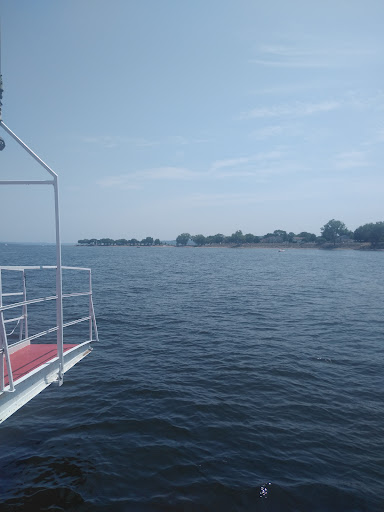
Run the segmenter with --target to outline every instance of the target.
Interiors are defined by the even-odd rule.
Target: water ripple
[[[384,379],[382,374],[384,327],[382,308],[384,301],[383,253],[287,251],[283,260],[273,251],[182,250],[63,247],[63,258],[66,264],[93,267],[95,303],[101,341],[89,357],[69,372],[63,388],[50,387],[1,426],[2,498],[1,511],[70,510],[82,512],[95,511],[221,511],[306,512],[374,512],[383,510],[384,452],[381,429],[384,422]],[[6,247],[0,248],[2,264],[36,264],[55,256],[50,247]],[[75,314],[77,305],[64,311],[69,315]]]

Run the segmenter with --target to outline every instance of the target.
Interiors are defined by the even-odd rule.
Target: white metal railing
[[[74,297],[89,296],[89,308],[88,315],[55,326],[41,331],[33,335],[29,335],[28,324],[28,305],[35,304],[56,300],[59,300],[57,295],[36,298],[27,300],[26,277],[26,271],[37,270],[57,270],[57,266],[0,266],[0,392],[5,391],[5,364],[8,371],[9,387],[8,391],[15,391],[14,382],[10,358],[10,354],[15,350],[19,349],[28,344],[32,341],[50,333],[57,332],[64,328],[84,322],[89,322],[89,342],[98,340],[98,334],[92,295],[92,284],[91,269],[87,268],[62,266],[62,270],[71,270],[88,272],[88,290],[83,292],[63,293],[61,299]],[[20,272],[22,277],[22,291],[3,293],[2,278],[3,271],[7,271]],[[9,334],[7,334],[5,325],[17,323],[12,333],[19,327],[18,340],[11,342],[8,341]],[[57,356],[62,363],[63,361],[63,336],[57,336],[56,342],[57,346]],[[15,308],[21,308],[21,313],[14,317],[4,319],[4,312]],[[3,297],[21,296],[23,300],[9,304],[3,304]]]
[[[55,296],[41,299],[41,301],[50,300],[55,300],[56,308],[56,327],[51,328],[56,331],[57,342],[57,352],[59,364],[59,385],[63,383],[64,363],[63,340],[63,330],[65,326],[63,320],[63,304],[62,271],[71,267],[62,267],[59,205],[59,184],[58,175],[2,121],[1,102],[0,100],[0,127],[31,157],[50,175],[49,179],[45,180],[0,180],[0,185],[10,186],[31,185],[45,185],[52,186],[54,195],[54,219],[55,231],[56,267],[3,267],[4,270],[14,270],[22,272],[23,280],[23,292],[14,292],[14,295],[22,295],[23,300],[12,307],[22,307],[22,313],[6,321],[11,324],[16,322],[15,330],[20,325],[19,342],[30,343],[31,338],[28,334],[28,306],[39,301],[28,301],[26,297],[25,280],[25,271],[34,268],[54,268],[56,275],[56,285]],[[9,308],[3,305],[3,297],[13,296],[2,293],[1,278],[1,269],[0,271],[0,392],[4,390],[4,360],[8,368],[9,380],[9,390],[14,391],[13,378],[9,354],[8,342],[4,319],[4,307]],[[92,329],[94,329],[96,341],[98,339],[96,322],[94,315],[92,296],[91,273],[90,269],[77,269],[89,271],[89,316],[78,320],[84,321],[89,319],[89,339],[92,340]],[[1,70],[0,71],[0,98],[3,92]],[[4,149],[5,145],[4,141],[0,138],[0,150]],[[48,329],[44,334],[54,331]],[[66,297],[75,296],[67,293]]]

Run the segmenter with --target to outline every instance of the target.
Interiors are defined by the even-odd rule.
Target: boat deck
[[[57,344],[30,344],[10,354],[11,365],[14,381],[16,381],[57,357]],[[64,352],[65,352],[76,346],[76,344],[63,344]],[[5,364],[5,385],[8,385],[9,382],[7,369]]]
[[[54,382],[61,386],[64,380],[64,374],[92,351],[92,342],[98,340],[97,328],[92,299],[91,272],[90,268],[68,267],[60,267],[70,274],[76,273],[75,282],[81,290],[70,293],[40,296],[35,291],[32,299],[27,299],[26,274],[45,271],[45,283],[53,284],[56,277],[56,287],[61,291],[61,286],[57,285],[58,266],[0,266],[0,424]],[[44,330],[30,334],[28,324],[36,308],[28,307],[35,304],[40,305],[40,314],[46,317]],[[66,299],[76,298],[76,314],[64,321],[63,316],[58,314],[62,307],[62,299]],[[76,329],[83,323],[81,330],[72,330],[68,343],[64,343],[64,329],[68,327]],[[50,301],[56,301],[56,316],[53,308],[47,309],[45,305]],[[36,340],[48,335],[45,343]],[[17,302],[11,302],[12,295],[16,297]],[[17,327],[19,331],[9,340],[15,332]],[[1,300],[6,297],[5,304]],[[48,286],[42,289],[52,289]],[[7,334],[7,328],[12,332]],[[16,324],[12,331],[12,324]]]

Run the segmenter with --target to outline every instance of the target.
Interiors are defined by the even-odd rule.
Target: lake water
[[[100,340],[90,355],[66,374],[63,388],[52,386],[0,426],[1,511],[53,510],[138,512],[183,511],[325,511],[382,511],[384,507],[384,317],[384,252],[289,250],[280,254],[276,249],[96,248],[63,247],[63,264],[93,268],[94,300]],[[1,245],[0,264],[54,264],[54,247]]]

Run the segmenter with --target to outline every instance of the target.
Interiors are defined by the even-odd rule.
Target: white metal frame
[[[0,116],[0,126],[36,161],[50,174],[53,180],[1,180],[0,185],[52,185],[54,193],[55,215],[56,255],[56,289],[57,301],[56,305],[57,327],[57,350],[59,361],[59,373],[62,379],[64,367],[63,346],[63,323],[62,270],[61,248],[60,227],[59,204],[58,175],[39,157],[13,132],[5,125]]]
[[[39,268],[52,268],[56,269],[56,296],[44,300],[56,299],[56,317],[57,327],[53,328],[57,331],[57,355],[59,363],[59,383],[62,384],[64,371],[63,330],[63,284],[61,256],[60,222],[59,207],[59,190],[58,175],[17,136],[3,121],[0,114],[0,126],[39,164],[49,173],[52,179],[48,180],[0,180],[0,185],[52,185],[54,194],[55,212],[56,267],[36,267]],[[1,275],[0,278],[0,353],[5,355],[6,361],[9,367],[10,383],[10,387],[9,391],[13,391],[13,381],[11,384],[11,371],[3,313],[4,308],[2,299],[1,286]],[[24,331],[28,339],[27,306],[32,302],[26,300],[25,289],[25,281],[24,284],[24,291],[23,302],[18,304],[24,307],[23,314]],[[90,269],[83,269],[89,271],[90,299],[90,310],[94,316],[92,298],[92,294],[91,273]],[[0,357],[0,372],[4,371],[3,357]],[[92,339],[92,322],[90,322],[90,339]],[[97,339],[97,332],[96,321],[94,321],[94,327]],[[23,280],[24,278],[24,272],[28,267],[18,268],[23,271]],[[19,327],[23,330],[23,324]]]
[[[93,331],[98,342],[98,335],[92,297],[92,291],[91,270],[71,267],[62,267],[60,229],[58,175],[15,134],[2,120],[2,100],[3,87],[1,71],[1,51],[0,53],[0,126],[42,167],[47,171],[51,178],[46,180],[0,180],[0,185],[52,185],[54,194],[56,261],[56,266],[28,267],[0,267],[0,423],[13,413],[55,380],[62,384],[64,372],[70,368],[88,354],[91,349],[90,344],[93,339]],[[10,355],[13,351],[20,350],[35,338],[57,331],[57,356],[34,370],[18,380],[16,389],[12,372]],[[37,269],[54,269],[56,273],[56,296],[27,300],[27,294],[25,280],[25,270]],[[48,300],[56,300],[56,326],[30,337],[28,330],[28,305]],[[89,295],[89,316],[63,324],[63,297],[72,297],[82,295]],[[70,270],[83,270],[89,272],[89,291],[63,295],[62,282],[62,268]],[[89,340],[76,345],[64,354],[63,333],[64,327],[89,320]],[[22,272],[23,286],[21,292],[3,293],[2,282],[2,270],[10,270]],[[19,340],[9,347],[5,325],[16,321],[15,330],[20,322]],[[23,309],[17,317],[4,319],[4,311],[18,307]],[[3,305],[3,297],[19,295],[23,298],[21,302]],[[4,359],[7,366],[9,383],[5,388]],[[5,149],[2,143],[0,149]]]
[[[15,388],[10,358],[10,354],[16,350],[28,345],[31,341],[48,334],[59,330],[59,325],[29,336],[28,329],[28,321],[27,306],[31,304],[36,304],[58,299],[57,295],[27,300],[27,293],[25,281],[25,272],[33,270],[48,270],[57,269],[56,266],[29,266],[25,267],[7,266],[0,266],[0,346],[2,349],[0,360],[0,392],[8,391],[13,392]],[[89,321],[89,340],[82,343],[90,343],[93,341],[98,341],[98,333],[93,303],[92,292],[92,284],[91,269],[87,268],[73,267],[62,267],[63,270],[72,270],[88,272],[89,276],[88,280],[89,288],[87,291],[62,294],[61,298],[66,298],[84,296],[89,296],[89,315],[66,323],[62,324],[62,328],[68,327],[82,322]],[[3,293],[2,278],[3,271],[21,272],[22,276],[23,290],[22,292]],[[18,341],[9,344],[5,326],[7,323],[21,322]],[[22,308],[22,314],[12,318],[4,319],[4,312],[15,309],[16,308]],[[3,305],[3,297],[18,296],[23,296],[23,301]],[[58,350],[59,372],[59,385],[64,371],[64,353],[62,349],[63,359],[60,359],[60,354]],[[5,388],[4,384],[4,356],[8,371],[9,383]],[[93,340],[93,332],[95,336]]]

